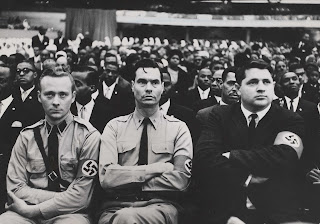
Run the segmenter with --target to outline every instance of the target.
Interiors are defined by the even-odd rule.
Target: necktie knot
[[[258,116],[258,115],[254,113],[249,116],[251,119],[249,124],[249,128],[256,128],[256,120]]]
[[[145,125],[149,124],[151,122],[149,118],[144,118],[143,122],[141,122]]]
[[[57,134],[58,130],[58,129],[57,125],[54,125],[51,130],[50,135],[55,134]]]
[[[290,110],[294,112],[294,109],[293,104],[294,100],[292,99],[291,98],[290,105]]]
[[[251,119],[251,120],[255,120],[258,116],[258,115],[254,113],[250,115]]]

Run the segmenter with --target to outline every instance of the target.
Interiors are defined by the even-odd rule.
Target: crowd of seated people
[[[246,44],[242,41],[195,41],[191,43],[173,41],[162,43],[135,42],[115,45],[97,45],[88,37],[77,42],[79,47],[76,51],[60,33],[52,49],[52,40],[46,39],[44,30],[40,30],[36,38],[18,43],[2,40],[0,60],[0,212],[0,220],[18,220],[22,217],[26,218],[25,223],[60,223],[58,217],[66,224],[73,220],[77,223],[243,223],[318,223],[320,219],[320,188],[319,117],[320,89],[319,54],[306,35],[294,46],[258,42]],[[40,126],[41,136],[49,139],[43,142],[50,161],[50,136],[53,128],[48,128],[55,117],[53,109],[48,109],[49,98],[56,90],[69,117],[59,120],[57,141],[67,145],[69,139],[76,138],[77,150],[92,163],[76,158],[73,152],[59,152],[61,158],[54,178],[48,170],[47,159],[40,149],[38,141],[32,143],[28,136],[36,126]],[[70,116],[74,117],[74,129],[80,132],[76,137],[67,137]],[[70,100],[65,104],[68,94],[57,92],[71,79]],[[57,178],[62,188],[51,190],[50,185]],[[140,158],[145,140],[147,145],[147,159]],[[88,201],[75,207],[81,192]],[[57,87],[46,94],[45,89],[50,87],[50,79]],[[66,215],[80,213],[88,216],[62,218]],[[66,127],[59,129],[62,120],[66,119]],[[34,150],[39,146],[40,151],[36,151],[38,162],[34,158]],[[91,147],[90,155],[83,152]],[[62,156],[69,158],[66,164]],[[147,130],[146,140],[142,137]],[[64,181],[69,182],[66,188]]]

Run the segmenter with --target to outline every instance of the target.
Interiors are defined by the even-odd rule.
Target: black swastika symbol
[[[94,163],[91,161],[89,161],[83,168],[84,171],[90,176],[94,175],[98,170],[98,168],[95,163]]]
[[[298,145],[298,142],[294,135],[288,135],[290,136],[286,136],[285,138],[289,143],[294,145]]]

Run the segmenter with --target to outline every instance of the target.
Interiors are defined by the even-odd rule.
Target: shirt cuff
[[[252,174],[250,174],[244,184],[244,187],[248,187],[249,184],[252,178]]]
[[[230,157],[230,152],[225,152],[227,153],[224,153],[221,155],[229,159]]]
[[[55,204],[54,199],[49,199],[51,200],[48,200],[39,204],[39,208],[42,215],[45,219],[49,219],[58,215],[59,215],[58,209]]]

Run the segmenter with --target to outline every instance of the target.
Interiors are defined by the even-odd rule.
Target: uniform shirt
[[[148,165],[138,165],[140,142],[143,127],[142,123],[144,118],[136,109],[134,112],[128,115],[116,118],[110,121],[107,125],[101,137],[101,141],[99,165],[99,175],[101,186],[105,189],[137,183],[141,183],[142,187],[142,191],[177,191],[186,189],[188,185],[191,173],[185,169],[186,163],[191,162],[193,151],[192,141],[190,133],[185,123],[177,119],[170,116],[164,115],[158,110],[155,114],[150,117],[151,123],[147,126],[148,136]],[[159,163],[159,166],[164,163],[174,163],[174,169],[163,173],[146,181],[145,176],[153,171],[149,169],[152,163]]]
[[[43,217],[47,219],[60,215],[77,212],[85,209],[90,202],[94,185],[94,179],[88,176],[82,175],[82,163],[88,160],[98,160],[98,154],[100,139],[100,134],[90,123],[74,117],[69,113],[65,120],[66,124],[65,129],[58,129],[59,153],[59,168],[61,178],[71,183],[67,189],[61,185],[61,192],[55,192],[44,190],[48,185],[48,179],[44,162],[40,151],[34,137],[33,129],[39,127],[45,151],[48,153],[48,138],[51,128],[45,120],[42,120],[33,125],[26,128],[21,132],[13,148],[8,168],[7,179],[7,190],[15,193],[15,195],[30,204],[38,204]]]

